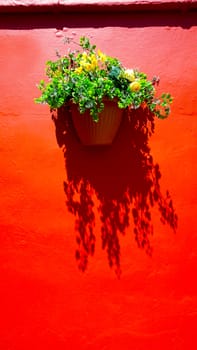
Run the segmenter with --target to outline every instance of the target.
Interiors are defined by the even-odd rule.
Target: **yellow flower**
[[[87,59],[87,52],[83,52],[82,55],[82,59],[85,60]]]
[[[107,58],[108,57],[104,54],[98,49],[98,56],[101,62],[105,62]]]
[[[82,71],[83,70],[81,66],[79,68],[78,66],[75,70],[75,74],[76,73],[80,74]]]
[[[84,60],[80,60],[79,63],[80,66],[83,67],[88,63]]]
[[[90,61],[92,66],[92,69],[94,69],[98,66],[98,62],[96,57],[93,53],[90,57]]]
[[[132,82],[129,86],[131,90],[131,91],[136,92],[140,90],[141,86],[139,82],[137,81]]]
[[[88,71],[92,70],[93,68],[91,63],[87,63],[84,65],[84,69]]]
[[[85,70],[88,71],[95,70],[98,65],[98,62],[96,57],[95,54],[91,54],[89,55],[85,52],[83,52],[81,60],[79,62],[80,67]]]
[[[126,69],[124,72],[124,77],[130,81],[131,82],[133,82],[135,79],[135,75],[133,69]]]
[[[79,64],[82,68],[87,64],[88,60],[88,56],[86,52],[83,52],[80,61],[79,59]]]

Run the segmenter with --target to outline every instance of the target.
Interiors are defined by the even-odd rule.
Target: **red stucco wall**
[[[197,65],[196,37],[197,33],[196,12],[174,12],[125,13],[78,13],[2,14],[0,22],[0,43],[1,47],[0,64],[1,77],[0,112],[0,184],[1,188],[0,235],[0,274],[1,278],[0,299],[1,320],[0,335],[0,350],[50,349],[108,350],[115,349],[156,350],[160,349],[181,350],[197,348],[196,326],[197,322],[197,230],[196,226],[197,196],[196,134],[197,96],[196,87]],[[39,95],[35,84],[42,78],[45,61],[54,58],[56,48],[62,48],[62,38],[64,34],[75,37],[87,34],[104,51],[119,58],[126,66],[139,68],[151,77],[156,73],[161,78],[160,87],[162,91],[170,91],[174,98],[171,116],[165,121],[155,121],[155,133],[147,140],[142,128],[134,129],[135,118],[131,129],[124,120],[117,138],[111,148],[104,151],[85,150],[79,143],[72,128],[65,137],[63,124],[54,125],[48,107],[34,104],[34,97]],[[140,236],[142,223],[146,224],[145,237]],[[87,243],[88,255],[87,263],[82,243]],[[76,249],[85,259],[77,259]],[[82,234],[82,229],[86,232],[86,242]],[[138,245],[135,239],[134,228],[138,239]],[[144,237],[146,243],[143,250],[142,246]],[[93,227],[93,235],[87,230]],[[153,252],[151,257],[149,246],[149,242]]]

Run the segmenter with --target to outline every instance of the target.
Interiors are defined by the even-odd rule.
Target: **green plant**
[[[136,109],[145,103],[154,115],[160,118],[166,118],[170,112],[170,105],[172,98],[169,93],[163,95],[159,98],[155,96],[158,79],[154,77],[152,81],[148,80],[146,74],[135,69],[126,69],[118,59],[106,55],[99,50],[96,50],[96,46],[90,44],[88,37],[81,37],[79,42],[80,50],[68,51],[67,55],[61,56],[57,53],[57,61],[48,61],[46,64],[46,73],[48,81],[41,80],[38,86],[42,95],[34,100],[38,103],[47,103],[52,109],[56,109],[67,103],[71,102],[78,105],[80,113],[84,113],[87,109],[95,122],[99,121],[99,113],[104,109],[104,98],[115,99],[119,108],[126,108],[128,107]],[[67,39],[66,42],[71,41]]]

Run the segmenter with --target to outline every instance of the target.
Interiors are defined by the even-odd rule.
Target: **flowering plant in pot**
[[[65,105],[69,105],[72,113],[74,124],[79,130],[81,140],[86,144],[102,144],[111,143],[117,131],[112,131],[112,125],[115,120],[117,130],[121,121],[123,111],[128,108],[132,109],[136,109],[144,105],[157,117],[162,119],[167,117],[170,112],[170,105],[172,98],[169,93],[163,93],[160,97],[156,97],[156,86],[158,83],[158,78],[148,79],[146,74],[136,69],[126,69],[118,59],[105,54],[91,44],[88,38],[83,36],[77,44],[80,48],[73,51],[68,50],[67,54],[62,56],[57,51],[57,61],[46,61],[46,73],[48,81],[41,80],[38,87],[42,95],[34,100],[38,103],[47,103],[51,109],[58,109]],[[109,141],[103,135],[106,127],[111,135]],[[89,135],[89,127],[93,127],[94,131]],[[92,141],[93,134],[97,139]],[[108,127],[105,126],[104,122],[108,122]],[[64,40],[69,43],[71,39]]]

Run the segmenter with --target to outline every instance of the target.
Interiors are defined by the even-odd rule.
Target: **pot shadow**
[[[76,259],[80,270],[85,271],[88,265],[88,257],[94,255],[96,240],[95,230],[96,226],[96,218],[100,220],[102,248],[106,250],[109,264],[119,276],[121,272],[120,255],[120,235],[124,235],[128,228],[132,230],[138,247],[144,250],[151,257],[153,249],[149,238],[153,235],[152,210],[156,206],[160,215],[161,224],[167,224],[176,232],[178,218],[170,195],[168,190],[163,194],[160,187],[161,172],[158,164],[154,162],[148,143],[149,138],[154,132],[154,117],[145,107],[131,112],[126,111],[118,134],[112,146],[100,147],[84,147],[79,141],[72,124],[72,119],[68,107],[64,107],[56,111],[52,111],[52,118],[55,124],[57,143],[62,149],[64,154],[67,179],[64,183],[64,188],[67,209],[75,218],[76,244]]]

